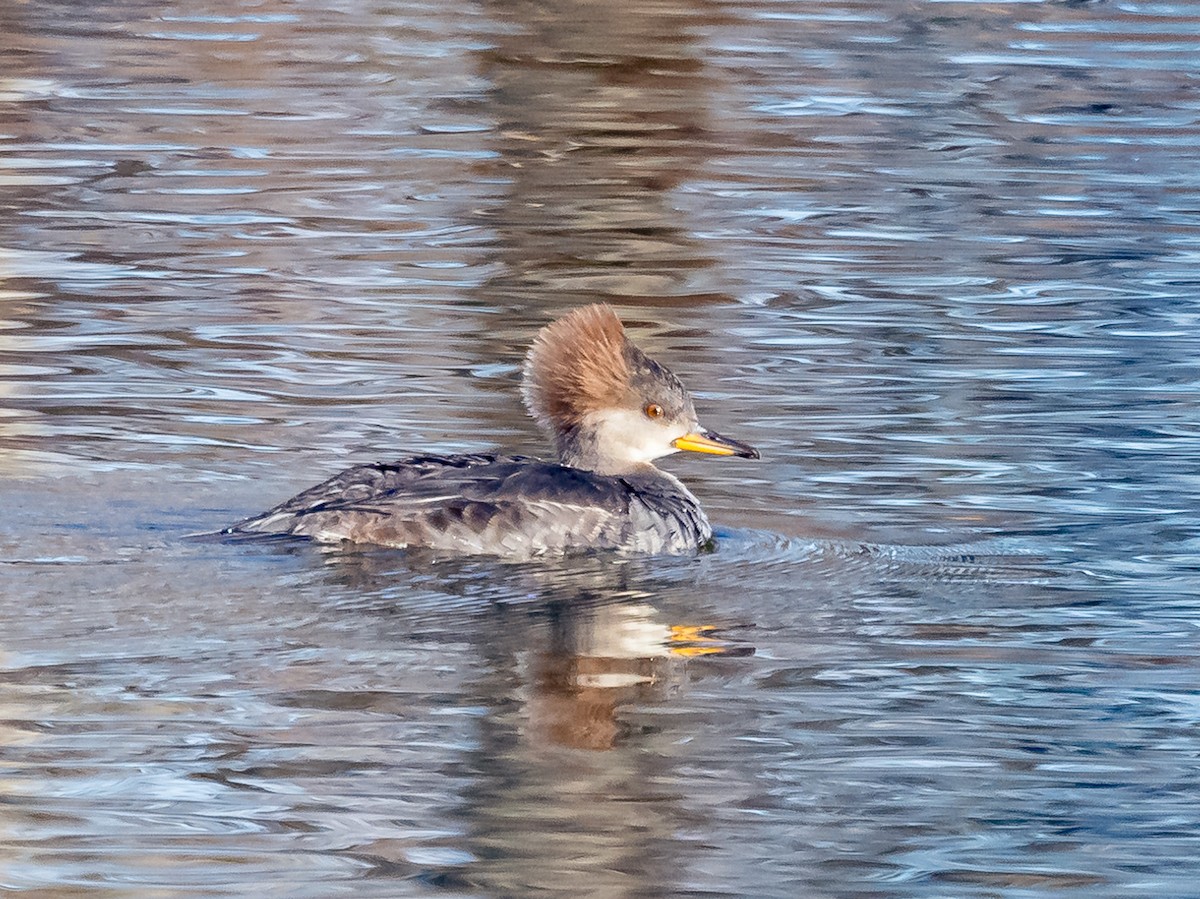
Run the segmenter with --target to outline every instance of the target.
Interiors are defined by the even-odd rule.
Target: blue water
[[[1194,897],[1200,880],[1200,561],[1200,100],[1195,88],[1200,16],[1189,3],[649,2],[214,4],[11,4],[0,12],[0,733],[0,890],[40,895],[344,896]],[[717,552],[693,558],[563,560],[516,564],[363,548],[187,542],[183,537],[255,513],[348,465],[424,449],[547,452],[515,393],[523,351],[540,325],[593,300],[614,304],[638,342],[691,386],[706,425],[759,446],[763,461],[670,458],[720,529]]]

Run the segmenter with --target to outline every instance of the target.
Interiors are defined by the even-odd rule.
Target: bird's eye
[[[660,419],[664,414],[664,410],[660,405],[653,403],[646,405],[644,411],[647,417],[651,419]]]

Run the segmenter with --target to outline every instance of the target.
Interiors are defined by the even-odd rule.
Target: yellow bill
[[[675,439],[672,444],[677,450],[725,456],[736,456],[744,458],[756,459],[760,458],[758,451],[747,444],[723,436],[710,431],[694,431]]]

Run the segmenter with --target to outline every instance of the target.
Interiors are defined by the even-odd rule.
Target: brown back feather
[[[586,413],[598,408],[616,406],[624,401],[628,394],[631,377],[629,358],[630,345],[620,320],[610,306],[595,304],[578,309],[544,327],[537,335],[526,356],[522,392],[526,406],[539,424],[553,432],[556,426],[569,428],[577,426]]]

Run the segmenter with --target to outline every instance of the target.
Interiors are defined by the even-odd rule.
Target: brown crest
[[[610,306],[596,304],[577,309],[543,328],[536,337],[526,356],[522,392],[526,407],[542,426],[550,430],[576,427],[588,411],[620,405],[628,393],[631,377],[629,362],[629,344],[621,322]]]

